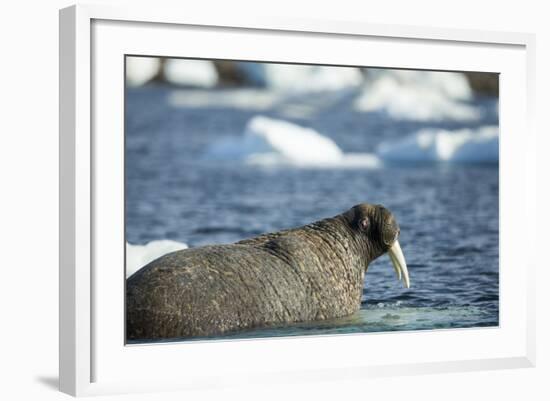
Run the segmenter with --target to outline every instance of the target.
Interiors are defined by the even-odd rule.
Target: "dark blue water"
[[[275,104],[261,111],[227,106],[181,107],[170,100],[175,96],[193,96],[195,93],[159,86],[149,86],[126,91],[126,238],[129,243],[140,244],[159,239],[170,239],[184,242],[193,247],[208,244],[233,242],[263,233],[301,225],[341,213],[357,203],[382,203],[395,214],[401,227],[400,242],[409,266],[412,288],[406,289],[398,282],[388,257],[383,256],[370,265],[366,278],[361,310],[355,315],[342,319],[236,333],[224,337],[234,338],[297,335],[494,326],[499,325],[499,188],[498,165],[449,165],[445,164],[401,165],[395,164],[377,169],[301,169],[289,167],[260,167],[237,163],[207,161],[202,158],[209,144],[225,136],[239,136],[250,117],[258,114],[279,117],[312,127],[333,139],[345,152],[372,152],[381,141],[398,138],[425,127],[461,128],[497,123],[493,99],[477,99],[476,103],[485,113],[482,121],[469,124],[453,122],[425,123],[393,121],[383,113],[357,113],[350,108],[354,93],[329,96],[306,117],[298,119],[283,115],[282,106]]]

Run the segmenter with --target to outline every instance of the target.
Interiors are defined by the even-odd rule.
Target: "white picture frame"
[[[534,109],[534,36],[530,34],[367,24],[356,22],[255,18],[224,18],[178,10],[80,5],[60,10],[60,390],[74,396],[99,394],[194,389],[262,383],[289,383],[297,380],[362,379],[366,377],[535,366],[535,295],[533,245],[517,231],[535,232],[535,139],[531,114]],[[391,67],[500,72],[500,181],[501,244],[500,251],[500,326],[496,328],[271,339],[132,346],[125,346],[123,337],[124,261],[123,233],[120,229],[123,202],[121,145],[123,136],[123,54],[225,58]],[[220,361],[214,368],[206,362],[214,356]],[[180,44],[183,37],[192,39],[187,47]],[[288,354],[295,355],[293,366],[288,366]]]

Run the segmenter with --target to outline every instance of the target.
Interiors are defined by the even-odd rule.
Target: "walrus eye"
[[[359,228],[364,231],[366,231],[368,228],[370,223],[368,218],[364,218],[359,221]]]

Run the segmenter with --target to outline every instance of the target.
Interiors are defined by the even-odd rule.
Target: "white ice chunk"
[[[242,136],[234,138],[225,138],[211,145],[206,154],[206,159],[225,160],[236,160],[251,164],[268,166],[279,165],[291,165],[296,167],[347,168],[376,167],[379,159],[374,155],[366,153],[344,153],[333,140],[310,128],[300,126],[286,121],[274,119],[262,116],[256,116],[249,121]]]
[[[374,111],[383,110],[394,119],[403,120],[430,121],[448,120],[465,121],[478,120],[481,114],[478,108],[465,102],[473,97],[466,76],[461,73],[422,71],[390,70],[372,70],[362,93],[355,101],[355,108],[360,111]]]
[[[387,141],[379,145],[377,153],[382,160],[392,162],[448,162],[471,163],[498,163],[499,157],[499,135],[497,126],[485,126],[477,129],[464,129],[453,131],[438,129],[425,129],[399,140]]]
[[[126,57],[126,81],[128,85],[134,87],[143,85],[155,77],[160,72],[160,59],[153,57]]]
[[[163,72],[166,80],[171,83],[176,85],[185,86],[205,88],[210,88],[216,86],[218,82],[218,75],[213,63],[207,60],[172,59],[166,59]]]
[[[155,240],[143,245],[137,245],[126,243],[126,276],[127,278],[152,261],[168,253],[188,248],[188,246],[184,243],[171,240]]]
[[[363,82],[363,76],[360,70],[354,67],[335,67],[311,65],[279,64],[261,63],[239,63],[239,67],[248,78],[249,81],[272,89],[291,92],[306,92],[333,91],[361,85]]]

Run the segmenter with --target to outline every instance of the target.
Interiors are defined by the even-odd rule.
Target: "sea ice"
[[[250,82],[257,85],[281,91],[296,92],[308,92],[333,91],[361,85],[363,82],[363,76],[361,72],[358,68],[350,67],[334,67],[311,65],[277,64],[243,62],[238,64],[239,69],[242,71]]]
[[[464,129],[453,131],[441,129],[425,129],[399,140],[383,142],[377,149],[378,156],[383,160],[389,162],[448,162],[471,163],[498,163],[499,157],[499,135],[497,126],[485,126],[477,129]]]
[[[135,87],[143,85],[155,77],[160,72],[160,59],[153,57],[133,57],[126,57],[126,81],[129,86]]]
[[[182,86],[206,88],[211,88],[217,85],[218,81],[218,74],[212,62],[207,60],[172,59],[166,59],[163,72],[166,80],[171,83],[177,85]]]
[[[368,153],[344,153],[333,140],[310,128],[300,126],[286,121],[274,119],[262,116],[255,116],[248,123],[242,136],[225,138],[210,146],[206,154],[206,159],[226,160],[238,160],[250,164],[269,166],[276,165],[291,165],[296,167],[321,168],[352,168],[375,167],[379,164],[376,156]]]
[[[383,110],[392,118],[402,120],[429,121],[451,120],[460,121],[467,121],[478,120],[481,115],[479,109],[466,102],[472,98],[472,92],[465,76],[461,73],[421,71],[389,70],[369,70],[369,75],[363,91],[355,101],[355,108],[360,111],[374,111]]]
[[[126,243],[126,276],[127,278],[152,261],[168,253],[187,248],[188,246],[184,243],[171,240],[155,240],[143,245],[137,245]]]

